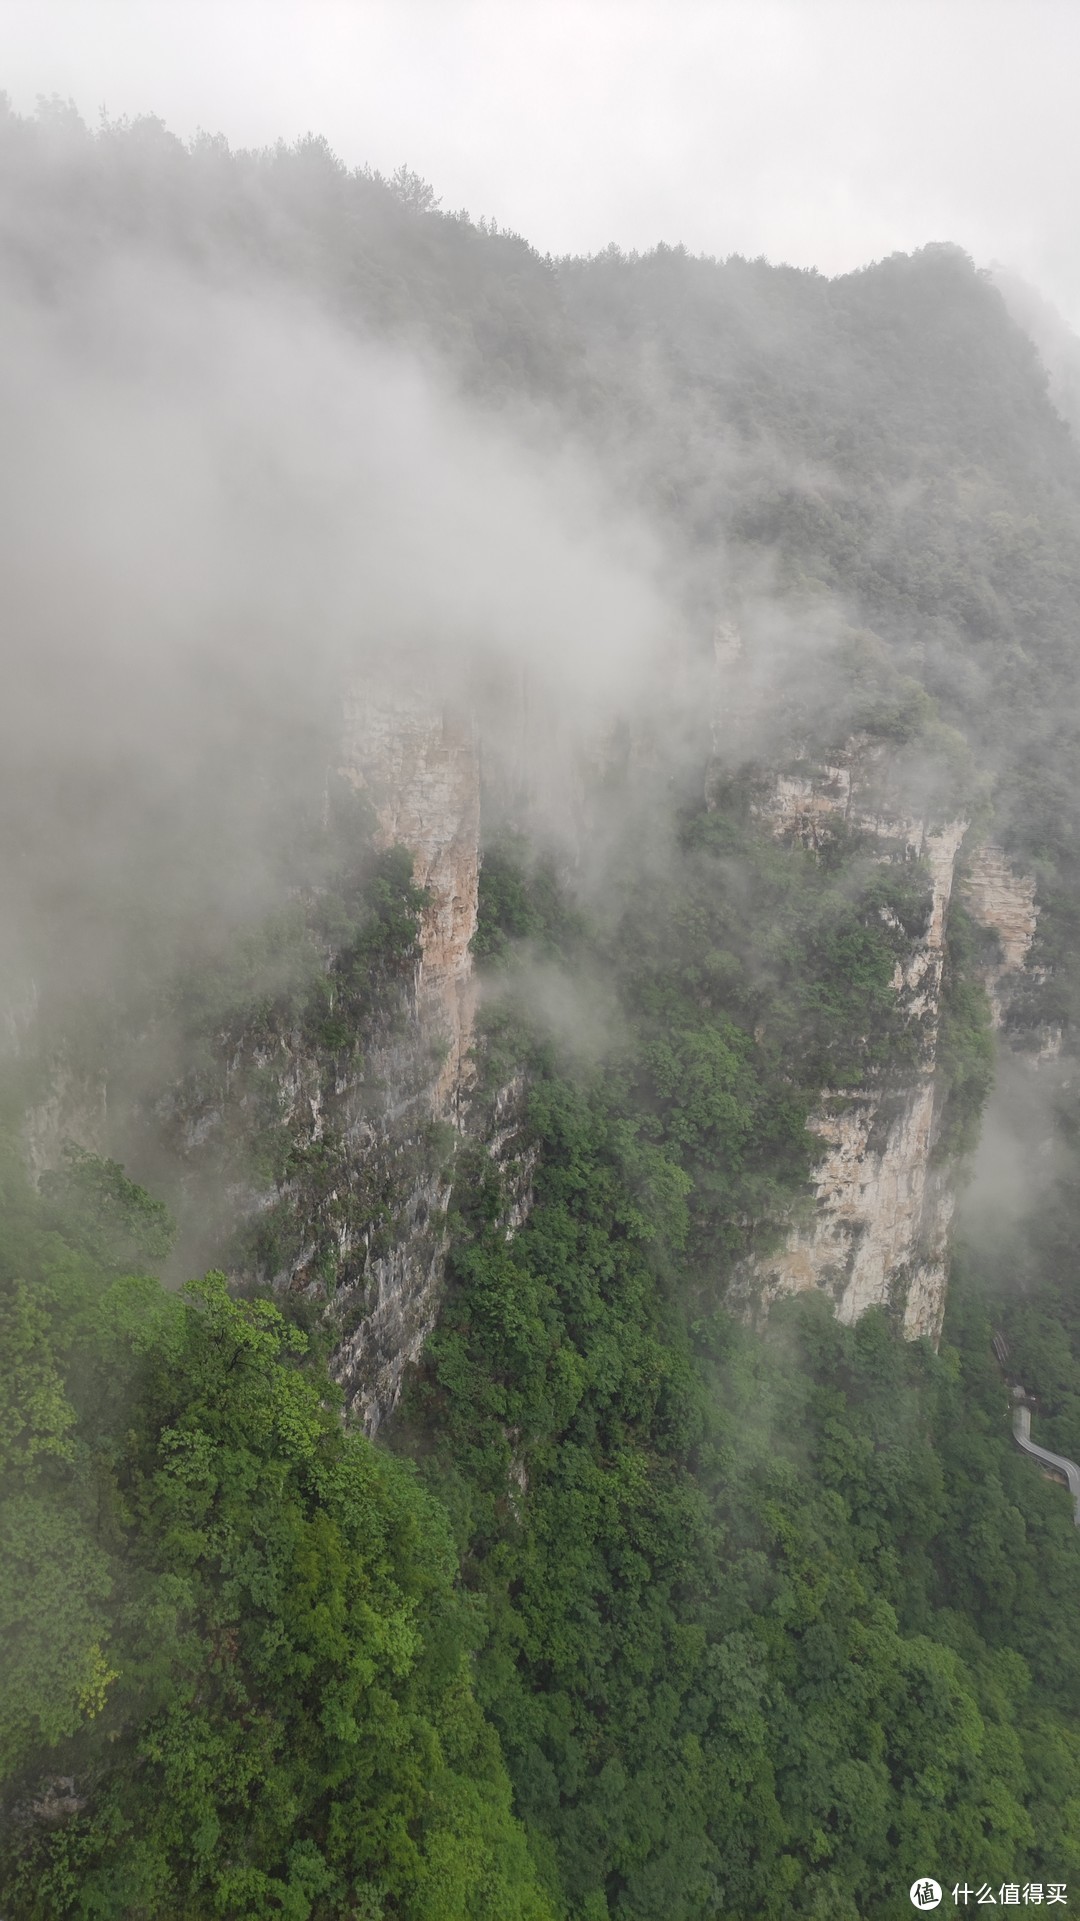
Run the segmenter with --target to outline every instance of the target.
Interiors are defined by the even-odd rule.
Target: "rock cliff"
[[[861,833],[876,859],[923,859],[930,878],[930,905],[925,925],[892,982],[909,1019],[920,1022],[920,1064],[906,1085],[831,1089],[808,1124],[823,1150],[813,1170],[814,1204],[810,1219],[793,1227],[778,1252],[755,1263],[743,1282],[747,1298],[761,1311],[782,1295],[816,1286],[832,1295],[840,1319],[851,1323],[872,1305],[885,1305],[897,1316],[907,1336],[938,1340],[945,1301],[947,1238],[954,1202],[948,1178],[932,1159],[938,1100],[935,1060],[947,917],[957,861],[968,823],[956,819],[932,828],[927,821],[889,809],[888,748],[867,736],[855,736],[831,763],[775,778],[758,811],[775,836],[795,838],[818,850],[840,826]]]
[[[476,926],[479,870],[480,766],[474,722],[414,692],[381,692],[364,685],[354,689],[347,698],[341,771],[373,803],[381,845],[403,844],[413,855],[415,884],[427,892],[420,933],[420,953],[408,1024],[397,1058],[377,1063],[387,1095],[382,1144],[397,1139],[406,1155],[429,1117],[460,1125],[462,1098],[472,1078],[470,1049],[474,1015],[470,944]],[[446,1245],[444,1221],[451,1188],[430,1154],[419,1154],[390,1247],[378,1251],[369,1246],[363,1269],[348,1298],[336,1298],[332,1308],[340,1339],[333,1370],[373,1433],[395,1404],[406,1367],[417,1359],[434,1323]],[[375,1131],[369,1148],[380,1146]]]
[[[335,1078],[301,1035],[281,1038],[250,1063],[273,1084],[276,1115],[300,1153],[284,1186],[230,1185],[220,1198],[222,1212],[256,1221],[274,1209],[292,1209],[292,1236],[273,1269],[277,1282],[324,1303],[336,1343],[334,1372],[371,1432],[395,1405],[405,1370],[419,1355],[436,1318],[445,1255],[451,1133],[462,1128],[474,1077],[470,1053],[476,1008],[469,947],[476,927],[480,854],[480,756],[475,721],[420,686],[405,690],[364,683],[350,690],[345,703],[339,771],[372,805],[377,845],[410,850],[415,882],[425,893],[414,978],[366,1040],[363,1063],[344,1062]],[[894,990],[920,1037],[919,1061],[904,1083],[830,1088],[808,1124],[821,1148],[813,1172],[813,1205],[774,1253],[755,1262],[735,1287],[751,1310],[764,1311],[782,1295],[814,1286],[830,1293],[844,1322],[876,1304],[888,1306],[908,1336],[938,1339],[944,1306],[948,1233],[953,1211],[952,1182],[933,1152],[940,1118],[936,1053],[947,921],[966,824],[958,819],[934,824],[905,810],[891,781],[890,747],[878,737],[858,733],[828,759],[773,776],[757,804],[769,832],[819,852],[838,831],[859,834],[873,859],[924,862],[930,884],[926,920],[895,969]],[[996,1024],[1001,1024],[1036,928],[1034,884],[1014,872],[1001,849],[987,844],[972,856],[962,893],[973,918],[996,932],[1001,950],[986,974]],[[27,1121],[27,1150],[35,1172],[52,1161],[64,1133],[107,1152],[103,1088],[76,1086],[61,1067]],[[483,1134],[512,1191],[508,1233],[528,1214],[532,1165],[520,1144],[522,1089],[512,1082],[471,1130]],[[165,1093],[158,1104],[187,1167],[215,1171],[225,1130],[223,1099],[216,1095],[195,1109]],[[237,1068],[225,1063],[226,1091]]]
[[[107,1111],[105,1074],[77,1068],[62,1042],[42,1053],[35,1007],[6,1009],[2,1028],[9,1058],[24,1056],[30,1095],[23,1122],[24,1154],[35,1177],[58,1163],[65,1140],[117,1158],[171,1199],[182,1219],[176,1278],[223,1259],[241,1279],[252,1267],[324,1308],[336,1344],[334,1372],[371,1432],[395,1404],[405,1368],[417,1358],[434,1321],[445,1256],[450,1150],[470,1084],[474,1005],[470,947],[477,920],[481,766],[474,722],[425,691],[367,685],[351,689],[345,701],[338,770],[372,805],[377,847],[405,846],[413,856],[413,882],[425,893],[414,974],[382,990],[360,1049],[334,1057],[303,1024],[219,1033],[197,1068],[150,1027],[135,1048],[159,1064],[114,1115]],[[289,1150],[284,1163],[268,1147],[285,1136]],[[509,1129],[496,1115],[496,1153]]]
[[[966,908],[975,920],[998,937],[1001,956],[983,970],[990,1001],[992,1018],[997,1029],[1003,1026],[1008,1004],[1026,963],[1036,928],[1038,912],[1035,902],[1035,882],[1033,877],[1018,873],[1009,862],[1002,847],[988,843],[976,850],[962,888]]]
[[[864,834],[878,859],[919,856],[928,864],[932,903],[925,928],[896,972],[894,987],[909,1017],[922,1019],[923,1042],[919,1068],[904,1086],[831,1089],[808,1124],[822,1147],[813,1171],[813,1208],[809,1219],[793,1226],[778,1252],[756,1263],[745,1280],[746,1296],[760,1312],[784,1294],[816,1286],[833,1296],[840,1319],[850,1323],[873,1304],[889,1308],[909,1338],[939,1339],[945,1301],[949,1231],[955,1209],[953,1171],[935,1157],[941,1101],[936,1054],[947,923],[967,823],[957,819],[934,828],[897,808],[890,797],[889,749],[867,736],[854,736],[832,762],[775,777],[758,811],[773,833],[818,850],[841,825]],[[988,842],[973,850],[959,889],[971,917],[998,936],[998,954],[982,968],[995,1028],[1002,1028],[1024,973],[1037,921],[1034,879],[1015,870],[1001,847]],[[1047,1032],[1039,1058],[1054,1054],[1061,1035]]]
[[[42,1084],[36,1098],[26,1110],[22,1131],[26,1163],[34,1180],[60,1165],[65,1146],[72,1142],[92,1153],[105,1154],[108,1150],[107,1076],[78,1070],[63,1052],[42,1065]]]
[[[365,684],[352,689],[346,700],[341,773],[372,800],[377,820],[377,840],[381,846],[404,845],[413,855],[415,884],[428,893],[421,926],[421,955],[416,984],[416,1017],[431,1039],[446,1046],[446,1059],[431,1091],[436,1112],[453,1117],[469,1077],[468,1053],[474,1018],[470,949],[477,918],[480,830],[480,765],[475,723],[471,718],[435,705],[420,692],[375,692]]]
[[[35,981],[27,978],[18,990],[10,990],[0,1001],[0,1066],[14,1106],[22,1105],[19,1134],[23,1158],[33,1181],[59,1166],[65,1146],[71,1142],[97,1155],[107,1153],[109,1122],[105,1068],[80,1060],[67,1042],[49,1047],[44,1038],[39,992]]]

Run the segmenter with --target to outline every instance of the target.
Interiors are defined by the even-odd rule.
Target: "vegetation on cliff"
[[[537,1890],[496,1740],[476,1700],[469,1656],[481,1629],[458,1579],[446,1516],[405,1468],[343,1429],[326,1380],[300,1364],[306,1341],[268,1301],[235,1302],[214,1273],[176,1296],[130,1259],[162,1252],[163,1212],[113,1166],[84,1155],[38,1200],[7,1154],[0,1284],[3,1314],[2,1623],[5,1657],[0,1753],[8,1798],[3,1881],[9,1911],[27,1915],[298,1916],[356,1913],[541,1920],[552,1912]]]
[[[0,772],[12,921],[32,902],[46,1041],[104,1062],[126,1164],[78,1151],[31,1190],[10,1146],[0,1193],[0,1620],[3,1903],[15,1921],[61,1916],[696,1921],[903,1915],[915,1875],[997,1883],[1080,1879],[1080,1668],[1075,1647],[1080,1547],[1066,1504],[1011,1448],[989,1317],[1004,1327],[1054,1447],[1080,1455],[1078,1099],[1066,1066],[1053,1097],[1057,1168],[1038,1218],[957,1263],[941,1352],[903,1343],[883,1310],[840,1328],[820,1295],[787,1303],[756,1334],[724,1307],[738,1264],[809,1204],[807,1117],[825,1089],[898,1089],[925,1058],[926,1026],[893,985],[929,914],[924,864],[837,823],[812,847],[774,836],[759,812],[766,775],[819,762],[855,736],[882,756],[906,808],[986,823],[1035,870],[1042,909],[1030,990],[1009,1018],[1034,1041],[1053,1020],[1072,1060],[1080,981],[1075,608],[1080,598],[1080,462],[1030,343],[960,249],[936,246],[838,279],[671,249],[554,263],[514,236],[441,214],[423,181],[347,173],[318,139],[254,156],[202,138],[186,150],[154,120],[89,132],[57,102],[30,123],[2,110],[4,284],[63,306],[93,275],[101,246],[324,306],[355,336],[410,343],[477,407],[585,448],[663,535],[690,696],[657,701],[634,751],[620,735],[585,797],[597,838],[573,866],[505,795],[487,841],[475,956],[486,988],[474,1132],[457,1145],[444,1308],[390,1432],[376,1447],[344,1422],[326,1371],[326,1296],[358,1285],[366,1252],[393,1236],[410,1183],[450,1158],[443,1136],[394,1136],[378,1169],[346,1140],[340,1089],[363,1084],[367,1057],[407,1028],[421,902],[405,849],[374,853],[366,810],[326,776],[328,732],[252,698],[244,746],[206,719],[187,781],[171,773],[131,858],[115,824],[126,802],[88,762],[55,794],[21,743]],[[978,934],[953,905],[941,1001],[942,1157],[971,1148],[993,1068]],[[530,1208],[487,1148],[484,1102],[515,1086]],[[749,663],[719,721],[699,700],[717,632],[737,624]],[[176,1292],[157,1279],[170,1243],[169,1204],[186,1250],[230,1266]],[[269,849],[255,885],[243,829],[257,816]],[[188,1145],[205,1123],[214,1144],[197,1178]],[[125,858],[90,858],[114,831]]]
[[[920,1861],[969,1862],[987,1880],[1080,1872],[1069,1809],[1080,1792],[1080,1672],[1072,1639],[1080,1561],[1066,1505],[1009,1447],[983,1306],[961,1275],[941,1355],[899,1343],[880,1314],[843,1330],[819,1297],[774,1314],[764,1342],[718,1311],[685,1325],[677,1276],[686,1181],[639,1142],[610,1092],[540,1074],[529,1118],[544,1153],[531,1220],[508,1245],[487,1157],[464,1175],[446,1312],[396,1442],[419,1453],[423,1476],[342,1428],[320,1369],[304,1364],[302,1338],[267,1301],[235,1302],[214,1275],[177,1297],[129,1268],[162,1248],[162,1212],[111,1167],[83,1157],[39,1199],[10,1166],[5,1185],[4,1354],[5,1893],[15,1914],[291,1914],[514,1915],[891,1915]]]
[[[1038,1861],[1073,1859],[1068,1812],[1080,1787],[1079,1668],[1065,1644],[1080,1562],[1068,1511],[1011,1450],[987,1320],[970,1277],[958,1277],[940,1355],[901,1343],[879,1310],[843,1330],[819,1296],[774,1309],[763,1342],[723,1312],[724,1276],[805,1169],[797,1060],[817,1065],[822,1009],[857,993],[873,946],[851,937],[853,886],[806,894],[812,857],[760,837],[760,899],[736,924],[697,820],[686,821],[686,869],[668,864],[666,906],[608,951],[624,1044],[601,1068],[563,1078],[543,1045],[518,1042],[533,1078],[526,1139],[540,1151],[530,1218],[508,1243],[497,1173],[482,1153],[461,1168],[446,1306],[395,1432],[454,1518],[465,1583],[483,1598],[489,1626],[476,1675],[552,1893],[576,1916],[900,1915],[920,1861],[976,1861],[983,1882],[1038,1876]],[[551,944],[561,922],[502,850],[486,915],[488,951],[495,914]],[[987,1031],[954,986],[948,1067],[963,1116]],[[769,979],[755,944],[767,930],[781,955],[798,929],[799,995],[781,967]],[[713,851],[754,830],[717,809],[703,817]],[[918,874],[899,869],[895,907],[925,914]],[[890,923],[874,916],[865,914],[888,981]],[[879,1023],[882,1055],[853,1064],[864,1079],[887,1062],[888,1023]],[[738,955],[715,944],[738,925],[748,945]],[[781,1050],[771,1055],[764,1033],[783,1014]]]

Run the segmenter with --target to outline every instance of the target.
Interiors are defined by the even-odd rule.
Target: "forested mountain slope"
[[[990,1330],[1003,1327],[1051,1449],[1080,1455],[1075,1052],[1080,813],[1076,784],[1080,457],[1031,340],[959,247],[936,245],[839,279],[682,250],[545,261],[521,238],[441,211],[422,180],[348,173],[318,139],[259,155],[176,141],[154,120],[89,132],[60,103],[0,119],[0,294],[6,334],[5,615],[12,699],[1,724],[5,1152],[0,1260],[3,1900],[11,1916],[573,1917],[573,1921],[901,1916],[916,1875],[979,1886],[1080,1881],[1080,1544],[1065,1497],[1014,1449]]]

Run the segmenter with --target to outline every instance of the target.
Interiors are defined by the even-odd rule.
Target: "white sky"
[[[445,207],[494,216],[547,252],[592,251],[612,241],[643,249],[662,239],[720,255],[735,251],[837,271],[938,238],[962,243],[983,263],[998,257],[1030,277],[1080,325],[1080,0],[598,0],[66,0],[0,0],[0,84],[22,112],[43,92],[72,97],[85,119],[153,111],[185,138],[201,126],[241,146],[320,131],[345,161],[391,170],[403,160],[432,182]]]

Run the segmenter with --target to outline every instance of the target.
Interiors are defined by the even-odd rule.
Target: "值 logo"
[[[927,1911],[937,1908],[942,1898],[942,1890],[940,1884],[931,1877],[921,1877],[912,1884],[909,1893],[911,1904],[920,1911]]]

